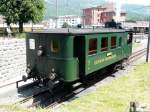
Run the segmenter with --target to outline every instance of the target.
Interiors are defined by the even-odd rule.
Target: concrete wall
[[[25,39],[0,39],[0,84],[2,83],[6,83],[11,80],[14,80],[21,79],[21,77],[24,73],[25,75],[26,63],[26,55],[25,57],[26,52],[25,43]]]

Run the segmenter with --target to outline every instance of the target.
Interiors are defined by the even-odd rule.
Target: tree
[[[9,25],[12,23],[16,23],[14,24],[18,23],[19,25],[19,32],[23,32],[23,23],[28,23],[26,22],[33,21],[31,22],[36,23],[42,20],[44,16],[45,8],[45,4],[44,0],[0,0],[0,12],[4,17],[8,26]]]
[[[67,24],[69,23],[64,22],[62,26],[62,28],[66,28],[71,27]]]

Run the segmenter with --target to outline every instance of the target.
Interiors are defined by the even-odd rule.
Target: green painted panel
[[[74,58],[73,55],[73,40],[74,38],[70,36],[61,35],[43,34],[28,34],[28,36],[26,40],[27,47],[27,64],[30,64],[31,68],[34,68],[35,70],[35,75],[37,75],[43,78],[48,78],[50,73],[51,73],[52,68],[54,68],[59,78],[65,81],[73,81],[78,79],[78,71],[79,71],[77,58]],[[51,47],[51,41],[59,41],[60,47],[59,52],[52,52]],[[37,52],[39,48],[40,45],[43,46],[43,50],[44,52],[43,56],[37,56]],[[35,41],[35,49],[30,49],[29,46],[30,46],[29,43],[30,39],[34,39]]]
[[[59,77],[60,78],[65,81],[73,81],[78,79],[79,78],[78,75],[78,66],[77,59],[75,58],[64,59],[54,58],[49,57],[48,59],[48,63],[46,68],[49,68],[43,73],[47,73],[47,74],[51,72],[51,71],[53,67],[56,71]]]
[[[86,64],[85,71],[86,75],[87,75],[95,71],[105,67],[111,64],[119,61],[129,56],[129,54],[130,56],[132,51],[131,48],[132,50],[132,45],[127,45],[127,32],[123,32],[125,33],[109,33],[103,34],[87,35],[86,38]],[[89,47],[89,40],[93,38],[97,38],[97,53],[92,55],[88,55]],[[108,49],[107,51],[103,51],[99,50],[101,49],[101,38],[103,37],[108,37]],[[117,37],[117,39],[116,43],[117,47],[113,49],[111,47],[111,37],[112,37],[115,36]],[[122,46],[119,46],[119,37],[122,37]]]
[[[64,80],[70,82],[68,81],[73,81],[78,79],[79,77],[78,73],[79,71],[78,65],[79,66],[77,62],[77,59],[73,59],[72,61],[66,61],[64,64],[64,71],[62,75],[62,77]]]

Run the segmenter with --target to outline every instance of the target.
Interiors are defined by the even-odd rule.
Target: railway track
[[[13,82],[3,85],[0,86],[0,88],[2,88],[12,85],[16,83],[16,82],[17,81]]]
[[[52,107],[56,107],[57,106],[65,101],[68,101],[69,100],[82,91],[83,91],[87,88],[85,88],[77,92],[75,91],[81,88],[83,88],[83,84],[81,83],[75,87],[68,88],[68,89],[63,87],[62,85],[60,89],[58,86],[55,90],[53,95],[51,94],[50,94],[48,89],[34,94],[30,96],[26,97],[25,98],[20,100],[21,101],[17,101],[17,102],[13,104],[17,104],[21,105],[26,108],[30,108],[39,107],[39,106],[43,108],[47,108],[47,109]],[[42,103],[41,100],[41,99],[44,99]]]
[[[22,89],[20,88],[25,88],[32,85],[32,86],[37,85],[38,81],[34,81],[33,83],[33,81],[26,83],[25,84],[20,86],[19,88],[18,86],[18,82],[22,82],[22,80],[17,80],[19,81],[16,81],[2,85],[0,85],[0,89],[3,88],[13,85],[17,87],[15,88]]]
[[[145,55],[146,54],[146,50],[148,49],[144,48],[140,50],[132,53],[132,55],[128,58],[127,63],[129,64],[139,59]]]
[[[68,92],[69,91],[65,90],[67,92],[65,92],[59,96],[58,94],[59,97],[56,96],[55,101],[54,99],[53,103],[49,104],[50,105],[45,106],[46,109],[56,107],[60,105],[62,103],[71,99],[74,99],[76,95],[80,93],[86,89],[88,88],[86,87],[81,83],[80,84],[73,88],[69,88],[72,89]],[[75,91],[79,89],[82,88],[82,89],[77,92]]]
[[[23,105],[24,104],[30,100],[37,98],[35,97],[40,97],[41,96],[45,93],[49,92],[48,89],[46,90],[44,90],[40,92],[38,92],[30,96],[24,98],[16,102],[15,104],[19,104]],[[33,102],[33,103],[27,106],[27,108],[31,108],[37,106],[39,104],[38,100],[37,102]]]

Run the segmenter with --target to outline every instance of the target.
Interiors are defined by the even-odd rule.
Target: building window
[[[58,51],[59,53],[60,48],[60,44],[58,40],[51,40],[51,52],[57,53]]]
[[[103,37],[101,40],[101,51],[107,51],[108,49],[108,38],[107,37]]]
[[[95,37],[94,39],[90,39],[89,42],[89,53],[87,54],[91,55],[97,53],[97,39]]]
[[[122,37],[119,37],[119,47],[123,46],[122,45]]]
[[[111,47],[112,49],[116,48],[116,37],[114,36],[115,37],[111,37]]]

